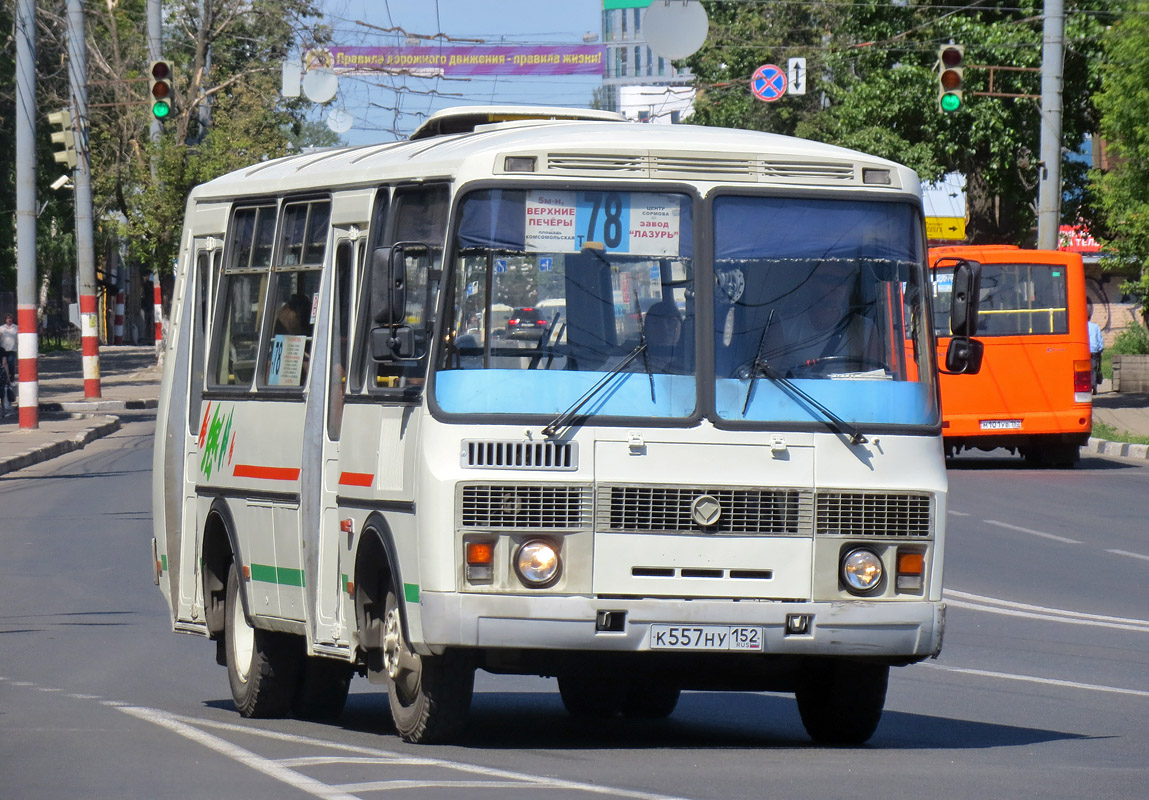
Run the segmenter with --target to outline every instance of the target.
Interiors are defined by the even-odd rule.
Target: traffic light
[[[64,164],[71,168],[75,168],[78,161],[71,113],[67,109],[48,113],[47,117],[50,124],[54,126],[59,126],[60,130],[51,134],[51,140],[54,145],[64,145],[62,150],[54,150],[53,157],[56,162]]]
[[[947,114],[958,110],[962,107],[963,101],[964,46],[951,44],[942,46],[938,51],[938,98],[939,108]]]
[[[150,84],[152,100],[151,110],[154,118],[161,121],[165,119],[173,112],[173,91],[172,82],[173,72],[171,62],[164,60],[151,61],[149,68]]]

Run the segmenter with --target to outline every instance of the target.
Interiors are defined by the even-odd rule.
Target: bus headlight
[[[540,539],[534,539],[523,543],[516,552],[514,562],[515,570],[523,583],[533,588],[542,588],[554,582],[559,576],[561,564],[558,551],[551,542]]]
[[[872,550],[865,548],[856,548],[846,553],[842,560],[841,569],[841,577],[848,591],[858,594],[863,594],[871,592],[879,586],[883,577],[883,567],[881,559]]]

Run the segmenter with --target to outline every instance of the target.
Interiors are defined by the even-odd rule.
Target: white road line
[[[1107,552],[1118,555],[1149,561],[1149,555],[1142,554],[1121,550],[1113,549],[1109,549],[1105,551]]]
[[[1149,698],[1149,691],[1137,690],[1053,679],[976,669],[965,668],[929,663],[925,663],[921,665],[929,668],[962,674],[1039,684],[1066,688],[1070,688],[1118,694]]]
[[[519,789],[528,788],[522,781],[465,781],[419,780],[401,779],[403,780],[366,782],[340,785],[338,788],[351,792],[360,792],[383,791],[400,789],[444,788],[449,789]],[[541,784],[548,785],[546,781]]]
[[[966,517],[971,516],[971,514],[950,509],[948,509],[947,514],[960,517]]]
[[[120,710],[169,729],[252,768],[317,797],[333,800],[359,800],[347,792],[348,786],[331,786],[294,771],[288,767],[295,759],[274,760],[266,758],[199,729],[205,727],[235,731],[248,735],[368,755],[385,764],[426,766],[490,777],[493,781],[421,781],[410,783],[396,780],[347,785],[358,791],[434,785],[465,788],[476,786],[502,788],[514,787],[527,789],[540,787],[551,790],[568,790],[636,800],[687,800],[683,797],[551,778],[441,759],[412,757],[404,754],[295,735],[262,730],[258,728],[171,714],[155,709],[125,705]]]
[[[972,608],[981,604],[1034,612],[1043,615],[1079,619],[1094,622],[1104,622],[1149,629],[1149,619],[1130,618],[1093,614],[1029,604],[973,594],[952,589],[945,588],[943,594],[948,603],[952,598],[969,601],[961,606]],[[987,612],[993,610],[986,607]]]
[[[149,708],[124,706],[119,709],[126,713],[165,728],[234,760],[250,768],[309,794],[327,800],[357,800],[354,795],[349,794],[283,766],[232,743],[173,718],[165,713]]]
[[[1011,530],[1021,532],[1059,542],[1070,544],[1083,544],[1080,541],[1015,525],[995,520],[984,520],[985,523]]]
[[[1106,628],[1149,633],[1149,628],[1139,625],[1130,625],[1050,615],[1009,609],[954,600],[949,600],[947,605],[957,608],[963,608],[1006,616],[1032,619],[1098,628]]]

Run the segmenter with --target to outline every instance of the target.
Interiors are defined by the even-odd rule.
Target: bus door
[[[309,449],[310,441],[305,435],[302,496],[302,523],[306,597],[312,612],[308,614],[313,642],[322,645],[334,645],[345,639],[348,628],[341,601],[350,567],[341,563],[341,553],[347,538],[341,528],[341,515],[338,505],[344,396],[347,390],[351,322],[356,270],[367,248],[357,226],[334,229],[331,286],[324,289],[331,302],[324,304],[317,320],[318,330],[331,331],[326,343],[317,341],[317,347],[324,351],[324,368],[317,359],[308,398],[307,429],[322,446]],[[316,546],[306,547],[309,532],[315,536]]]
[[[435,271],[440,267],[447,222],[449,192],[445,185],[381,188],[376,196],[367,251],[360,272],[351,362],[344,403],[336,487],[342,508],[359,509],[362,517],[371,510],[385,517],[389,529],[381,533],[414,543],[414,481],[416,448],[408,444],[417,441],[437,279]],[[372,342],[385,333],[383,310],[391,295],[385,277],[393,243],[408,244],[406,302],[400,322],[414,335],[414,352],[403,358],[391,358],[387,352],[372,352]],[[413,546],[400,548],[401,553],[414,553]],[[343,573],[353,574],[353,564],[348,564]]]

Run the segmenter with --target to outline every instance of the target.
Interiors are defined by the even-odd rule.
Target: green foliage
[[[1145,76],[1149,74],[1149,2],[1138,1],[1126,4],[1128,12],[1105,34],[1104,41],[1106,63],[1102,73],[1102,89],[1094,98],[1101,115],[1101,134],[1109,150],[1110,168],[1106,173],[1094,173],[1092,177],[1102,222],[1095,230],[1107,254],[1102,266],[1113,269],[1126,269],[1134,265],[1139,271],[1138,292],[1143,298],[1143,311],[1149,311],[1149,206],[1149,127],[1144,123],[1149,117],[1149,96]]]
[[[1112,353],[1120,355],[1149,354],[1149,332],[1136,322],[1130,321],[1125,328],[1114,337],[1113,344],[1111,348]]]
[[[937,4],[911,2],[901,6],[882,0],[857,0],[844,11],[841,3],[706,3],[712,24],[706,45],[686,62],[697,75],[701,91],[691,122],[791,134],[854,148],[908,165],[928,182],[954,171],[966,174],[970,217],[968,231],[973,242],[1032,243],[1037,189],[1041,105],[1034,99],[976,96],[990,88],[987,65],[1038,68],[1042,57],[1042,0],[1020,0],[1006,4],[964,4],[952,13],[939,13]],[[1097,39],[1108,18],[1103,0],[1067,0],[1063,146],[1073,151],[1094,128],[1095,116],[1089,99],[1098,83],[1096,71]],[[775,103],[761,103],[750,94],[748,82],[755,69],[766,62],[785,65],[789,56],[807,57],[808,89],[806,96],[788,96]],[[942,114],[937,108],[937,47],[950,41],[965,45],[965,107],[955,114]],[[995,71],[994,92],[1038,95],[1041,81],[1038,72]],[[1084,175],[1080,169],[1063,171],[1071,196],[1085,204]],[[1065,209],[1068,218],[1077,216],[1078,206]]]

